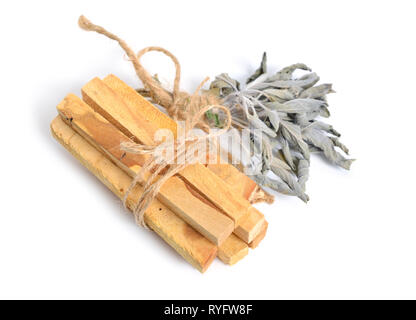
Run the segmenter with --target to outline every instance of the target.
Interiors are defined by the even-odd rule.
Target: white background
[[[1,109],[0,298],[175,298],[179,299],[216,298],[250,299],[269,298],[416,298],[415,121],[415,9],[410,1],[164,1],[146,1],[26,1],[0,2],[1,47],[0,52]],[[296,199],[277,195],[274,205],[257,205],[265,214],[270,224],[267,236],[263,243],[234,267],[225,266],[217,259],[203,276],[195,270],[153,233],[139,228],[117,199],[49,135],[49,124],[56,114],[55,106],[70,92],[80,93],[80,87],[93,77],[114,73],[134,87],[139,85],[132,68],[117,44],[99,35],[82,31],[76,24],[80,13],[118,34],[137,50],[150,45],[162,46],[172,51],[181,61],[183,73],[182,88],[192,92],[203,78],[225,72],[241,80],[257,68],[263,51],[268,51],[271,72],[295,62],[304,62],[320,75],[322,82],[332,82],[337,93],[329,96],[331,117],[328,121],[343,134],[342,141],[349,146],[353,157],[357,158],[350,173],[334,167],[319,157],[312,158],[311,177],[307,187],[311,200],[307,205]],[[171,82],[172,67],[166,58],[154,53],[143,60],[148,69]]]

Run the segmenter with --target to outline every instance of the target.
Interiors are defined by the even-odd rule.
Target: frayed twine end
[[[86,31],[91,31],[92,29],[93,24],[83,15],[81,15],[78,20],[78,24],[80,28]]]

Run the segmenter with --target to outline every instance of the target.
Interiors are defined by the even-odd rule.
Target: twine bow
[[[207,94],[200,95],[199,93],[203,85],[207,82],[208,78],[204,79],[192,95],[180,91],[180,82],[181,70],[179,62],[175,56],[166,49],[159,47],[147,47],[135,54],[125,41],[101,27],[92,23],[82,15],[79,19],[79,26],[86,31],[94,31],[118,42],[132,63],[138,77],[142,81],[152,100],[165,108],[175,121],[180,120],[185,120],[185,127],[178,126],[178,130],[182,130],[185,134],[180,134],[175,141],[165,141],[158,145],[145,145],[138,143],[121,143],[120,148],[127,152],[137,154],[149,154],[149,158],[133,179],[131,184],[125,194],[123,200],[125,207],[129,195],[137,183],[143,184],[144,190],[133,211],[137,223],[147,228],[144,218],[144,213],[158,193],[160,189],[167,180],[191,164],[200,163],[205,163],[209,158],[205,152],[197,152],[202,147],[206,148],[207,142],[216,146],[218,137],[228,131],[231,126],[232,118],[229,109],[223,106],[217,97]],[[163,88],[145,69],[140,62],[140,58],[145,54],[152,51],[158,51],[169,57],[173,62],[176,70],[173,89],[172,93]],[[222,129],[215,132],[209,132],[209,127],[204,120],[205,112],[215,108],[225,113],[226,122]],[[169,147],[168,143],[173,143],[173,152],[169,154],[161,154],[156,152],[158,148]],[[207,134],[203,136],[195,136],[191,131],[197,127],[203,129]],[[145,173],[151,173],[149,177],[145,179]]]

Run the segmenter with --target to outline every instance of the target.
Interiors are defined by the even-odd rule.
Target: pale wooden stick
[[[170,130],[175,136],[177,132],[177,123],[170,118],[137,93],[134,89],[130,87],[114,75],[109,75],[101,82],[97,78],[86,85],[83,89],[84,100],[101,112],[115,114],[118,116],[118,120],[114,120],[116,126],[127,128],[128,132],[135,131],[137,139],[141,132],[135,130],[135,126],[134,119],[139,118],[146,123],[146,130],[154,134],[159,129],[164,128]],[[202,165],[191,165],[178,174],[183,178],[197,190],[217,207],[221,209],[235,221],[237,225],[244,220],[247,221],[246,217],[249,213],[250,203],[241,194],[231,190],[225,182]],[[240,238],[249,243],[258,235],[264,222],[264,216],[260,215],[256,215],[250,218],[252,225],[245,224],[235,232]],[[110,96],[115,93],[120,97],[123,103],[118,105],[114,98],[111,105],[108,100],[103,101],[104,97],[94,94],[94,92],[102,92],[98,90],[108,91],[107,96]],[[130,112],[126,115],[125,111],[120,112],[114,109],[122,108],[125,110],[126,106]],[[103,82],[110,90],[105,88]],[[246,179],[247,177],[241,174]]]
[[[139,172],[144,161],[144,156],[135,155],[130,153],[125,153],[120,150],[120,143],[125,142],[132,142],[128,138],[88,105],[75,95],[69,94],[57,107],[58,111],[62,116],[76,131],[90,142],[94,146],[106,154],[113,162],[124,170],[128,174],[133,178]],[[219,245],[228,238],[234,229],[234,225],[233,221],[198,197],[179,177],[173,176],[164,184],[157,195],[158,199],[193,227],[215,244]]]
[[[177,216],[168,208],[157,200],[155,200],[145,213],[145,220],[147,224],[193,266],[203,273],[207,269],[217,254],[217,247]],[[115,194],[121,199],[129,186],[132,179],[104,155],[90,144],[70,127],[58,116],[51,122],[51,130],[54,137]],[[130,209],[134,206],[134,200],[141,191],[141,187],[137,186],[128,200],[127,204]]]
[[[265,237],[267,232],[268,227],[268,223],[266,220],[262,228],[260,233],[259,234],[249,245],[251,249],[255,249]]]
[[[154,141],[149,142],[147,141],[152,132],[156,132],[159,128],[144,120],[141,108],[136,107],[132,108],[116,95],[114,91],[98,78],[95,78],[82,87],[82,95],[84,100],[95,110],[101,114],[110,122],[126,135],[133,137],[144,144],[154,144]],[[226,184],[218,177],[201,164],[189,165],[178,174],[197,189],[201,194],[212,202],[234,221],[237,226],[243,218],[244,218],[250,205],[248,201],[230,191]],[[149,127],[154,126],[153,130]]]
[[[131,106],[138,106],[142,111],[143,120],[154,125],[158,128],[166,129],[173,133],[175,139],[177,132],[177,123],[150,103],[144,103],[140,94],[135,94],[135,90],[114,75],[108,75],[102,81],[122,98],[125,103]],[[232,189],[243,197],[248,200],[260,200],[268,202],[273,202],[273,197],[264,192],[256,183],[231,164],[208,164],[207,167],[209,169],[228,184],[228,187]],[[222,255],[219,254],[219,258],[224,257],[225,263],[229,260],[237,261],[236,256],[244,257],[241,253],[246,251],[240,249],[245,246],[234,239],[234,241],[228,240],[223,245],[219,247],[219,251],[228,251]],[[265,237],[267,230],[267,223],[265,219],[260,232],[250,243],[250,247],[254,249]],[[246,228],[252,231],[258,223],[255,218],[262,220],[262,218],[258,216],[258,212],[248,214],[255,215],[251,218],[254,222],[253,225]],[[125,155],[129,157],[133,155]],[[227,256],[232,258],[228,259]]]
[[[79,138],[77,133],[62,122],[62,118],[58,117],[51,124],[52,133],[57,140],[62,144],[107,186],[111,190],[117,195],[120,199],[124,197],[126,190],[125,186],[129,186],[132,179],[127,180],[123,174],[117,172],[121,170],[109,163],[98,150],[91,148],[93,146]],[[203,273],[209,265],[200,260],[198,250],[202,250],[206,244],[188,230],[190,229],[182,224],[183,228],[179,230],[181,233],[185,232],[189,237],[189,242],[183,240],[180,234],[176,242],[175,228],[168,227],[171,225],[179,225],[178,220],[167,217],[160,220],[166,224],[166,226],[170,231],[170,236],[168,237],[162,235],[164,228],[153,224],[153,230],[163,238],[189,262],[195,267]],[[234,264],[243,258],[248,254],[247,245],[241,240],[235,236],[231,235],[218,248],[218,258],[227,264]],[[132,209],[135,197],[139,194],[140,188],[136,187],[139,191],[135,192],[129,197],[128,206]],[[162,208],[166,208],[156,200],[156,207]],[[190,244],[194,240],[197,247],[193,248]],[[212,246],[207,246],[209,250],[212,250]],[[98,162],[100,162],[101,166],[97,166]],[[168,208],[162,212],[167,212]],[[151,223],[147,219],[146,223]],[[68,142],[71,138],[71,143]]]
[[[261,202],[262,201],[270,203],[273,202],[273,197],[263,190],[251,179],[234,166],[230,164],[219,163],[211,164],[211,163],[207,165],[207,168],[214,172],[219,177],[227,182],[230,188],[232,188],[235,192],[240,194],[251,203]]]
[[[258,192],[259,188],[255,182],[240,172],[238,169],[231,165],[227,164],[209,164],[206,166],[216,174],[228,184],[230,188],[234,189],[237,193],[241,194],[244,198],[248,199],[253,196],[254,192]],[[249,245],[252,249],[256,248],[259,244],[264,238],[267,232],[268,224],[265,219],[260,232],[252,241]],[[255,220],[256,220],[255,216],[261,214],[257,211],[251,212],[250,217]],[[244,224],[250,224],[250,218]],[[242,228],[239,232],[245,232]]]

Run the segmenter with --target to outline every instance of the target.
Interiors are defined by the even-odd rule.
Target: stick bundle
[[[168,179],[149,208],[145,212],[144,218],[147,225],[158,234],[191,264],[200,271],[204,273],[216,255],[226,264],[234,264],[248,254],[248,247],[256,247],[266,234],[267,224],[262,214],[251,205],[249,201],[267,200],[267,196],[254,182],[230,165],[209,165],[195,164],[187,167],[176,175]],[[120,198],[123,198],[132,180],[146,162],[146,156],[126,153],[120,149],[120,142],[138,142],[144,144],[154,144],[154,134],[158,129],[165,128],[176,134],[178,126],[175,122],[115,76],[111,75],[102,80],[96,78],[87,83],[82,89],[83,100],[72,94],[68,95],[57,107],[59,115],[51,124],[52,135]],[[138,185],[128,197],[126,204],[131,211],[143,189]],[[237,180],[239,187],[234,187]]]

